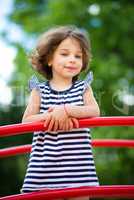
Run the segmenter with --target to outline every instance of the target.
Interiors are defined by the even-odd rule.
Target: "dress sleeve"
[[[35,75],[33,75],[29,81],[28,86],[29,86],[29,90],[32,91],[32,89],[37,89],[40,93],[40,89],[39,85],[40,83]]]
[[[84,91],[82,92],[86,92],[85,91],[91,84],[93,80],[93,72],[91,70],[87,75],[85,79],[84,80]]]

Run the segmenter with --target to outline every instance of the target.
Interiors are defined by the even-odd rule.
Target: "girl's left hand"
[[[62,123],[63,127],[62,125],[61,130],[68,131],[70,131],[74,128],[79,128],[79,123],[77,119],[75,118],[69,117],[67,121],[63,124]]]
[[[45,126],[48,127],[47,131],[53,131],[62,130],[66,131],[70,130],[74,128],[79,128],[79,124],[77,119],[76,118],[72,118],[68,116],[65,110],[63,105],[59,105],[61,106],[50,107],[47,111],[51,113],[51,118],[47,118],[49,119],[45,121]]]

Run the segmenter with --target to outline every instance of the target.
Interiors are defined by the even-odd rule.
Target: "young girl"
[[[95,100],[90,84],[92,80],[92,76],[91,72],[84,81],[77,80],[81,71],[87,69],[89,61],[91,57],[90,51],[90,47],[87,35],[84,31],[80,30],[74,26],[64,26],[51,29],[42,35],[37,44],[36,49],[31,56],[31,62],[34,68],[48,79],[46,82],[39,83],[37,79],[33,78],[30,82],[31,94],[29,102],[23,117],[23,122],[44,121],[44,125],[48,128],[45,132],[40,131],[34,133],[32,145],[32,149],[26,174],[22,190],[23,193],[27,192],[38,191],[42,189],[49,189],[68,188],[86,186],[96,186],[99,184],[96,174],[92,152],[90,130],[87,128],[79,128],[78,121],[79,118],[85,118],[99,116],[99,108]],[[68,200],[75,199],[87,200],[90,197],[83,197],[79,198],[71,198]]]

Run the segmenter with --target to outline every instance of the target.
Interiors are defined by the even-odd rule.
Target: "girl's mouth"
[[[76,70],[78,68],[71,66],[66,66],[65,68],[72,71]]]

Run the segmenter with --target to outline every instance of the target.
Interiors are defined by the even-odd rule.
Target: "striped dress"
[[[75,129],[67,132],[60,131],[56,132],[35,132],[33,136],[32,149],[25,178],[21,192],[30,192],[39,190],[43,189],[47,189],[68,188],[86,186],[95,186],[99,185],[94,163],[91,144],[91,140],[90,129],[86,128],[81,128]],[[85,81],[77,81],[68,89],[64,91],[57,91],[52,89],[48,81],[43,83],[39,83],[36,81],[31,81],[31,88],[36,88],[39,90],[41,98],[40,113],[42,113],[48,110],[48,108],[54,105],[68,104],[79,105],[83,105],[83,94],[88,84],[86,83],[91,81],[91,73]]]

